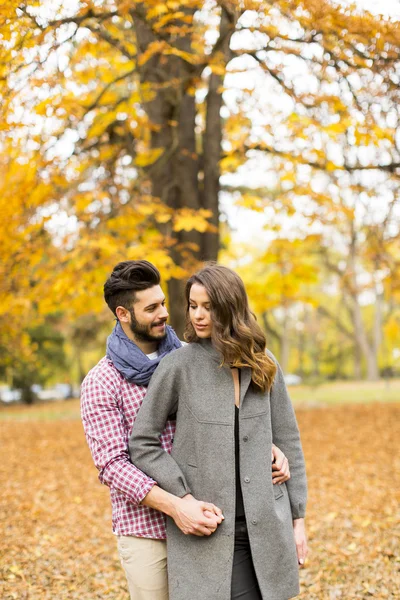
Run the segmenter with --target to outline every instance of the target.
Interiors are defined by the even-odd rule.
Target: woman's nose
[[[198,320],[202,319],[204,316],[204,311],[202,307],[197,307],[195,313],[195,318]]]

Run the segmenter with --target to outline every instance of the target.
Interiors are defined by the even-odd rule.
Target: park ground
[[[292,392],[302,436],[309,478],[309,505],[307,517],[310,552],[306,568],[301,572],[302,592],[299,598],[303,600],[395,599],[399,597],[400,583],[400,524],[399,520],[400,480],[400,385],[396,384],[332,384],[314,389],[298,388]],[[79,402],[74,400],[30,407],[7,407],[0,410],[1,461],[0,468],[0,599],[8,600],[128,600],[124,576],[120,567],[110,523],[111,514],[108,490],[99,483],[84,437],[79,417]]]

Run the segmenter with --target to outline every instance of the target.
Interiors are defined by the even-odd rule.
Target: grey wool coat
[[[234,541],[235,509],[235,452],[234,433],[235,411],[233,378],[229,367],[220,367],[221,357],[207,339],[198,343],[192,343],[167,355],[161,362],[151,380],[146,397],[135,422],[129,444],[132,462],[155,480],[164,490],[181,497],[191,492],[197,499],[211,502],[222,509],[225,519],[212,536],[199,537],[183,534],[170,518],[167,525],[168,572],[170,600],[230,600]],[[241,484],[253,562],[263,600],[287,600],[299,594],[298,569],[292,520],[304,516],[307,492],[304,460],[297,424],[279,365],[270,393],[257,392],[250,384],[251,368],[242,368],[239,420]],[[280,486],[273,486],[271,472],[271,442],[280,447],[289,460],[291,479]],[[176,413],[177,424],[172,453],[168,455],[160,446],[159,436],[168,417]]]

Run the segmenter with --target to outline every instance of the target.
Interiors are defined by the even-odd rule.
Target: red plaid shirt
[[[166,539],[165,516],[156,510],[139,504],[156,483],[132,464],[129,457],[128,442],[133,425],[146,393],[146,388],[129,382],[119,373],[110,360],[105,357],[88,373],[83,382],[81,392],[81,414],[86,437],[93,459],[98,470],[100,482],[110,487],[111,496],[113,532],[118,535],[124,535],[157,539]],[[175,421],[168,421],[160,438],[162,447],[170,453],[175,430]]]

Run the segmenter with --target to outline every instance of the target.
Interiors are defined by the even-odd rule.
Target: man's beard
[[[134,336],[138,341],[143,342],[156,342],[160,341],[166,337],[167,334],[166,327],[163,333],[156,335],[152,335],[152,331],[155,326],[160,325],[166,323],[166,321],[160,321],[146,325],[141,325],[136,319],[133,308],[129,310],[131,318],[130,328]]]

